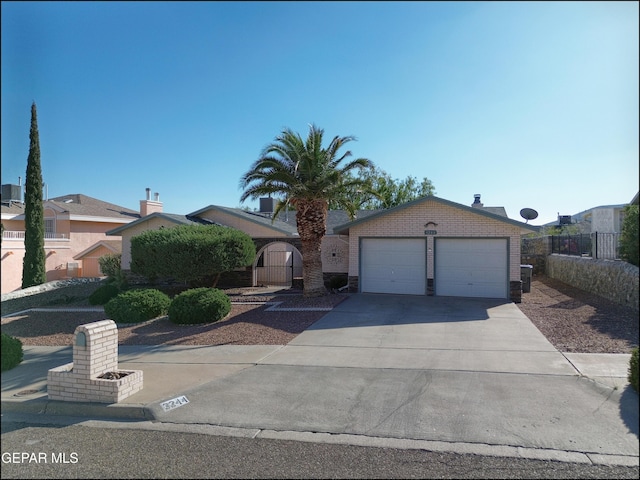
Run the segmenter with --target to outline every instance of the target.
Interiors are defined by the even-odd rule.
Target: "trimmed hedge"
[[[152,282],[162,278],[171,278],[180,282],[201,282],[205,279],[211,278],[210,286],[215,287],[215,283],[220,274],[251,265],[256,255],[255,245],[251,237],[240,230],[218,225],[181,225],[169,228],[145,231],[131,238],[131,272],[144,276]]]
[[[149,320],[167,314],[171,301],[167,295],[156,289],[134,289],[119,294],[107,302],[104,307],[105,313],[113,320],[118,323],[137,323]]]
[[[120,292],[120,290],[115,284],[111,283],[102,286],[97,289],[90,295],[88,300],[91,305],[105,305],[108,301],[117,296]]]
[[[19,364],[23,359],[23,353],[22,342],[18,339],[10,336],[2,332],[1,337],[1,371],[10,370]]]
[[[628,380],[633,388],[638,392],[639,390],[639,348],[637,347],[632,350],[632,352],[628,372]]]
[[[226,316],[231,310],[231,303],[229,298],[225,293],[218,289],[204,287],[187,290],[176,296],[171,303],[169,310],[169,318],[171,322],[178,324],[193,324],[212,323],[220,320]]]

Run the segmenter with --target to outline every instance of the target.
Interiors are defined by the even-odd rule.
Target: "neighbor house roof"
[[[289,223],[281,220],[279,217],[272,221],[271,214],[247,211],[237,208],[232,208],[215,205],[210,205],[189,214],[191,216],[196,217],[210,210],[216,210],[245,220],[292,236],[297,234],[297,228]],[[293,216],[295,219],[295,214]]]
[[[102,240],[81,252],[72,257],[77,260],[82,258],[102,246],[106,248],[116,254],[122,253],[122,240]]]
[[[128,220],[141,217],[138,211],[130,209],[85,195],[81,194],[69,194],[67,195],[51,198],[44,202],[44,206],[55,206],[57,210],[69,214],[71,219],[78,219],[77,216],[88,217],[107,217]]]
[[[53,198],[43,201],[43,208],[51,208],[58,212],[61,217],[68,216],[69,220],[88,221],[127,222],[140,217],[140,212],[107,202],[82,194],[71,194]],[[1,204],[2,219],[24,219],[25,203],[15,202],[10,202]]]
[[[508,216],[504,207],[488,207],[482,206],[484,207],[479,207],[483,210],[503,217],[507,217],[508,219]],[[476,208],[478,207],[473,207]]]
[[[327,234],[333,234],[335,227],[345,224],[352,221],[346,210],[328,210],[327,215],[326,230]],[[297,230],[296,210],[285,213],[280,212],[278,219],[284,221]],[[357,210],[354,220],[364,218],[385,210]]]
[[[520,227],[532,231],[538,231],[539,227],[534,226],[510,219],[505,215],[497,214],[484,208],[479,208],[471,207],[433,196],[426,196],[386,210],[382,210],[367,216],[335,227],[334,232],[340,234],[348,234],[351,227],[357,225],[367,222],[375,218],[380,218],[387,215],[393,214],[403,209],[411,207],[429,200],[461,210]],[[501,207],[492,207],[495,208],[503,208]]]
[[[127,224],[110,230],[106,232],[106,235],[120,235],[123,231],[153,219],[159,218],[176,224],[177,225],[187,225],[210,224],[217,224],[215,223],[201,218],[188,215],[173,214],[161,212],[155,212]]]
[[[11,202],[7,203],[3,202],[0,207],[0,211],[1,213],[2,219],[19,219],[21,215],[24,215],[24,204],[19,202]]]

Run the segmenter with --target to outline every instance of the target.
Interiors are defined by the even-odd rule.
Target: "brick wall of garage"
[[[500,237],[509,239],[509,281],[520,281],[520,227],[496,220],[483,215],[470,212],[445,205],[433,200],[427,200],[412,206],[400,209],[396,212],[376,218],[350,228],[349,237],[349,276],[359,277],[359,237],[427,237],[427,278],[434,278],[434,235],[425,235],[425,225],[429,222],[436,222],[436,226],[430,225],[428,229],[437,231],[436,237]]]
[[[347,236],[337,235],[326,235],[322,240],[321,248],[322,264],[323,273],[342,273],[347,274],[349,263],[348,259],[349,243]]]

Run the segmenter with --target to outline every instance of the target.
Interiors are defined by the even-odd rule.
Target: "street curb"
[[[66,402],[53,400],[49,400],[45,397],[28,400],[17,400],[15,401],[3,399],[1,403],[1,412],[7,412],[40,415],[73,416],[75,417],[124,419],[133,420],[143,420],[154,421],[155,417],[151,411],[143,404],[106,404],[83,402]]]

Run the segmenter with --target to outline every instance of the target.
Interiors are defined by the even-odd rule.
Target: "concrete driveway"
[[[544,451],[550,459],[558,452],[596,459],[600,456],[619,456],[637,464],[638,448],[638,398],[634,391],[614,391],[579,375],[569,361],[557,351],[514,304],[499,300],[359,294],[349,298],[284,347],[274,349],[254,365],[186,392],[190,404],[164,413],[159,403],[148,406],[157,420],[164,422],[209,424],[279,432],[319,432],[381,438],[420,440]]]

